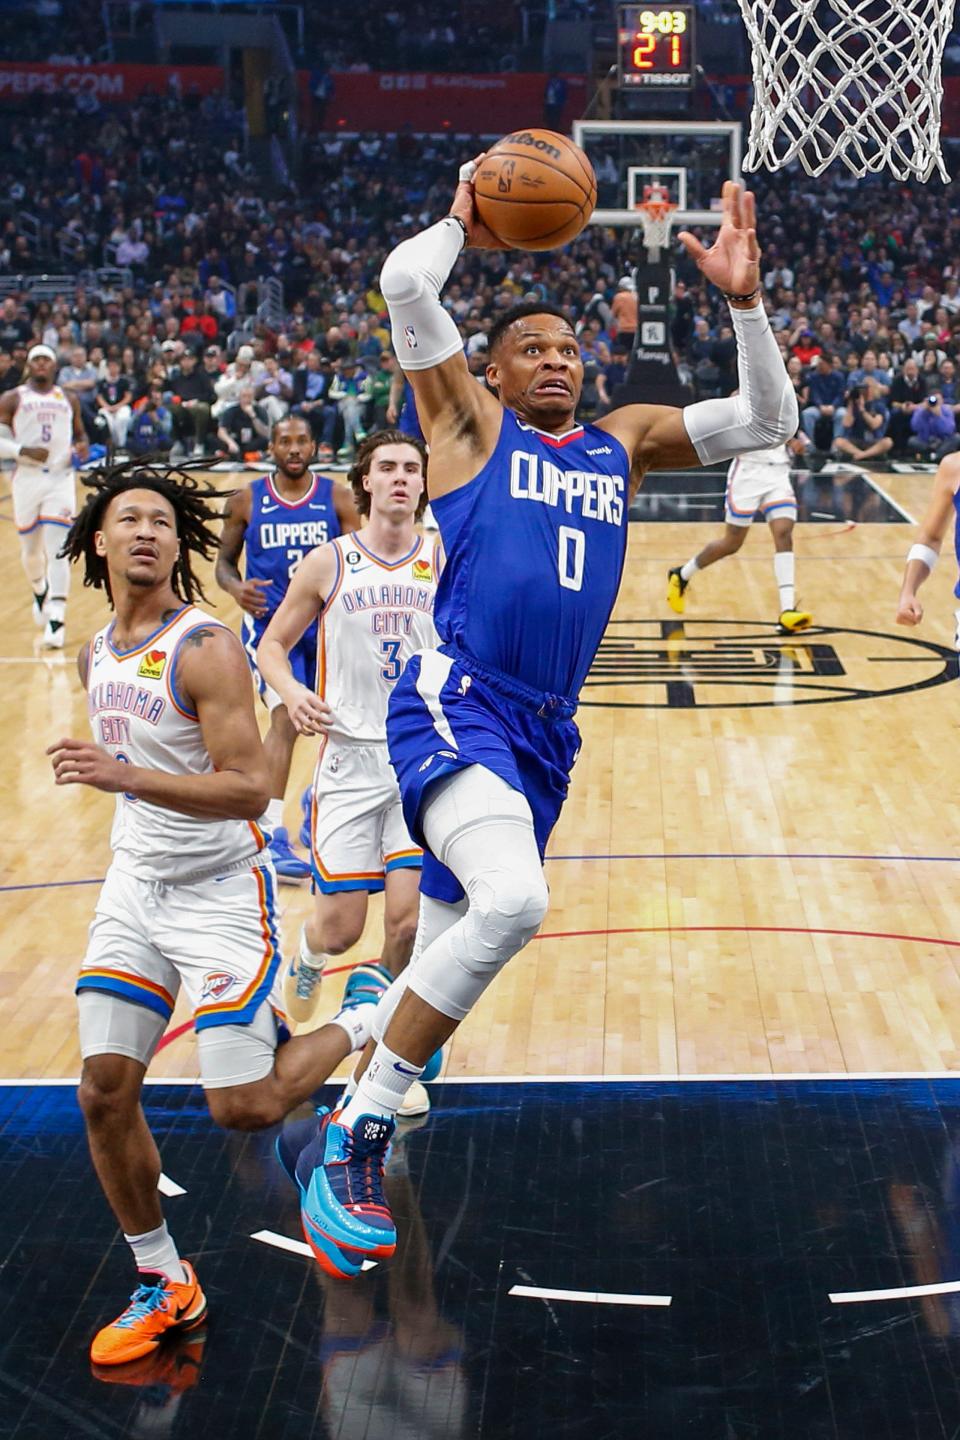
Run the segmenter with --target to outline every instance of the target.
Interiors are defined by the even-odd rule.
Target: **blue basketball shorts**
[[[388,709],[387,735],[390,758],[398,779],[406,825],[415,842],[425,846],[421,891],[438,900],[455,904],[465,893],[454,875],[428,849],[419,824],[425,793],[438,779],[474,764],[487,768],[525,796],[531,808],[541,861],[568,792],[570,774],[580,747],[580,734],[573,720],[574,706],[567,698],[540,694],[445,645],[441,650],[420,652],[411,658],[393,690]]]
[[[281,702],[279,695],[269,687],[260,672],[257,664],[256,651],[269,622],[269,616],[258,620],[248,614],[244,614],[242,640],[251,668],[258,693],[271,712]],[[318,625],[310,626],[290,652],[288,657],[295,679],[313,691],[317,684],[318,638]]]

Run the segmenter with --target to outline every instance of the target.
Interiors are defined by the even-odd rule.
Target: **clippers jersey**
[[[579,426],[556,438],[521,422],[513,412],[504,408],[499,439],[491,457],[473,481],[430,502],[444,542],[445,564],[437,596],[436,627],[443,641],[457,649],[469,669],[470,658],[535,690],[576,700],[598,648],[617,595],[625,555],[630,459],[618,439],[592,425]]]
[[[42,470],[53,473],[72,470],[73,409],[64,391],[55,385],[48,391],[42,393],[27,384],[17,387],[18,402],[12,424],[13,437],[18,445],[48,448],[49,455]],[[40,472],[36,466],[25,467],[25,473],[35,476]]]
[[[178,775],[210,774],[214,768],[204,744],[197,717],[176,687],[175,672],[179,645],[194,630],[223,624],[198,608],[189,604],[132,651],[119,652],[111,642],[112,622],[95,636],[90,648],[87,684],[89,713],[95,741],[117,758],[130,764]],[[170,883],[203,873],[216,873],[258,853],[266,842],[257,825],[241,820],[200,820],[118,793],[111,839],[115,868],[147,880]]]
[[[438,639],[433,620],[440,549],[438,540],[429,547],[419,535],[409,555],[389,564],[375,555],[354,532],[333,542],[337,562],[336,577],[320,620],[317,690],[335,713],[331,736],[364,744],[385,743],[387,706],[394,686],[411,654],[436,647]]]
[[[244,640],[258,643],[272,616],[285,596],[292,574],[306,553],[340,535],[340,526],[333,500],[334,483],[328,476],[316,475],[306,495],[298,502],[285,501],[275,489],[269,476],[260,477],[251,483],[251,517],[247,526],[244,544],[246,578],[269,579],[273,584],[262,593],[269,613],[259,618],[244,613]]]

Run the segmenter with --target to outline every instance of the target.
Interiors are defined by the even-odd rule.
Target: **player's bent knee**
[[[207,1089],[206,1094],[207,1104],[212,1119],[220,1128],[249,1132],[261,1130],[281,1122],[285,1112],[275,1088],[270,1079],[236,1087]]]
[[[128,1116],[139,1104],[144,1067],[124,1056],[104,1054],[90,1057],[84,1061],[77,1097],[82,1112],[88,1124],[96,1126]]]
[[[472,927],[490,955],[479,962],[502,965],[511,955],[530,942],[540,929],[548,909],[549,893],[542,875],[525,875],[521,872],[505,869],[478,877],[468,890]]]

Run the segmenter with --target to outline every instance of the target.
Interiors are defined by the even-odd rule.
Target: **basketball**
[[[564,135],[543,128],[516,131],[499,140],[485,155],[475,178],[476,206],[482,222],[508,247],[536,251],[561,247],[577,237],[589,220],[597,200],[597,185],[592,165],[583,151]]]

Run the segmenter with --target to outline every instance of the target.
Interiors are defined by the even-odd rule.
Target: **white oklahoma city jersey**
[[[355,532],[332,540],[337,562],[336,578],[321,617],[318,652],[318,692],[335,712],[331,738],[365,744],[386,743],[386,711],[393,687],[411,656],[420,650],[434,648],[440,643],[432,618],[442,552],[438,538],[429,545],[419,536],[409,554],[394,562],[382,561]]]
[[[190,632],[223,624],[200,609],[188,604],[136,648],[123,653],[111,643],[112,622],[94,637],[89,654],[87,685],[90,719],[95,741],[123,762],[176,775],[210,774],[215,769],[206,749],[196,713],[175,684],[178,649]],[[124,794],[118,794],[111,837],[115,868],[147,880],[170,883],[201,874],[218,872],[255,855],[264,847],[264,836],[256,825],[242,820],[202,821]]]
[[[65,392],[57,385],[42,393],[28,384],[17,387],[18,404],[13,417],[12,428],[14,439],[20,446],[43,447],[50,452],[43,468],[48,473],[61,473],[72,470],[73,409]],[[24,466],[26,475],[38,476],[38,466]]]

